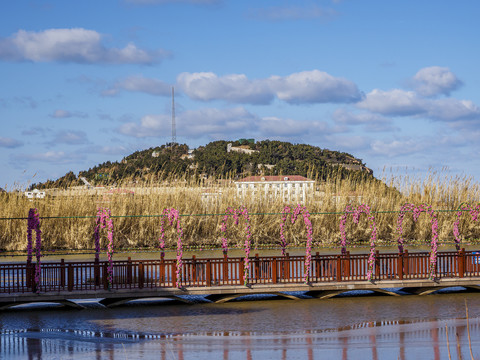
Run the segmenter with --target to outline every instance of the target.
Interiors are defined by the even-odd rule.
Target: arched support
[[[427,295],[431,294],[439,290],[446,288],[447,287],[443,287],[439,286],[441,287],[417,287],[407,288],[403,288],[400,290],[416,295],[421,295],[419,296]]]
[[[53,303],[65,306],[66,307],[74,309],[80,309],[78,310],[85,309],[85,307],[84,306],[69,300],[51,300],[53,301],[48,301],[48,303]],[[26,304],[39,304],[39,302],[36,302],[24,301],[22,302],[18,302],[4,303],[0,306],[0,310],[5,310],[14,307]]]
[[[380,289],[369,289],[377,293],[385,295],[396,296],[401,296],[401,295],[395,292],[378,288]]]
[[[349,291],[351,290],[324,290],[322,291],[309,291],[305,294],[319,299],[327,299],[336,296],[345,292]]]
[[[212,294],[205,297],[207,299],[213,302],[218,303],[224,303],[238,298],[243,296],[250,295],[254,295],[252,294],[246,293],[242,293],[240,294]],[[262,295],[272,295],[281,297],[293,300],[300,300],[300,298],[294,295],[286,293],[278,292],[273,292],[271,293],[262,293]]]
[[[182,302],[183,303],[190,304],[194,303],[191,301],[174,295],[170,295],[168,296],[152,297],[152,296],[141,298],[143,297],[136,297],[114,298],[104,298],[98,302],[108,308],[111,308],[123,305],[130,301],[138,300],[142,299],[163,298],[171,299],[174,300]]]

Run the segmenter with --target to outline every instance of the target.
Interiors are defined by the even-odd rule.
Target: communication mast
[[[172,85],[172,147],[175,143],[176,145],[176,129],[175,116],[175,112],[174,93],[174,88]]]

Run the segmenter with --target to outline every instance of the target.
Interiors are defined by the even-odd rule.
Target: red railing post
[[[259,271],[260,273],[259,264],[260,264],[259,259],[259,253],[255,254],[255,258],[253,262],[254,262],[255,266],[255,280],[258,282],[260,275]]]
[[[409,273],[409,268],[410,268],[409,264],[410,262],[408,250],[405,250],[403,254],[403,274],[408,277]]]
[[[337,255],[336,268],[336,280],[337,282],[341,282],[342,280],[342,257],[341,255]]]
[[[240,260],[236,262],[238,264],[239,270],[238,268],[239,279],[239,283],[243,283],[244,279],[244,263],[241,258]]]
[[[277,276],[277,257],[273,258],[271,270],[272,272],[272,282],[273,284],[277,284],[278,281]]]
[[[316,252],[315,257],[315,273],[316,281],[318,282],[320,279],[320,265],[319,256],[319,252]]]
[[[398,253],[397,262],[397,275],[399,280],[403,280],[404,264],[404,254],[402,253]]]
[[[72,264],[68,264],[68,275],[67,273],[68,279],[68,291],[73,291],[74,287],[74,268]]]
[[[31,261],[27,260],[26,269],[26,286],[29,288],[31,288],[34,282],[32,274],[33,274],[32,270],[33,267]]]
[[[379,255],[380,255],[378,250],[376,250],[375,255],[375,277],[378,281],[380,278],[380,259]]]
[[[138,264],[138,285],[139,289],[143,289],[144,285],[144,266],[143,261],[140,261]]]
[[[345,255],[344,262],[344,266],[343,270],[344,278],[348,280],[350,279],[350,273],[351,275],[350,268],[350,262],[351,260],[349,251],[347,251]]]
[[[99,259],[96,258],[94,264],[94,276],[95,286],[100,286],[100,268]]]
[[[191,277],[193,281],[193,283],[195,286],[197,282],[196,265],[196,256],[194,255],[192,255],[192,262]]]
[[[60,268],[60,288],[63,289],[65,288],[65,263],[64,259],[61,259]]]
[[[172,287],[175,287],[177,285],[177,281],[176,266],[176,262],[172,262],[171,265],[172,282]]]
[[[286,253],[284,264],[284,279],[286,280],[290,280],[290,264],[289,253]]]
[[[212,285],[212,272],[211,261],[212,260],[208,259],[206,261],[206,286],[209,287]]]
[[[162,285],[164,285],[165,279],[165,266],[164,253],[161,254],[160,271],[160,278],[159,280]]]
[[[228,284],[230,279],[228,277],[228,258],[227,254],[224,253],[223,260],[223,270],[222,283],[227,284]]]
[[[104,290],[108,290],[109,289],[108,278],[108,263],[106,262],[103,267],[103,282]]]
[[[465,250],[463,247],[458,253],[458,276],[461,278],[463,278],[465,274]]]
[[[132,264],[131,257],[128,257],[127,262],[127,275],[126,273],[127,281],[127,286],[128,284],[131,288],[132,280]]]

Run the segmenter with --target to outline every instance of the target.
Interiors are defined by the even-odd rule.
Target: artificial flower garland
[[[31,208],[28,215],[27,234],[27,263],[31,264],[32,260],[32,234],[34,229],[36,233],[35,249],[36,257],[35,272],[34,281],[36,286],[36,290],[39,291],[40,286],[41,272],[41,239],[40,220],[38,210],[35,208]]]
[[[434,211],[431,206],[426,204],[422,204],[418,206],[410,203],[407,203],[402,206],[401,210],[397,219],[397,231],[399,235],[398,242],[399,250],[402,254],[404,242],[403,237],[403,228],[402,224],[405,213],[412,211],[413,213],[413,219],[415,223],[422,212],[428,213],[430,217],[431,221],[432,232],[431,247],[431,251],[429,264],[430,277],[429,275],[430,280],[434,280],[436,272],[437,264],[438,238],[438,222],[437,215]]]
[[[375,217],[372,212],[370,207],[366,204],[362,204],[355,208],[354,208],[349,205],[347,205],[341,219],[340,224],[341,237],[342,255],[346,254],[346,232],[345,227],[347,218],[349,214],[352,214],[354,223],[358,225],[361,213],[367,214],[370,225],[371,230],[370,245],[370,252],[368,261],[367,280],[371,280],[375,264],[376,255],[375,252],[376,248],[377,232],[377,226],[375,221]]]
[[[236,209],[229,207],[226,211],[222,223],[221,232],[222,230],[222,249],[225,255],[228,251],[228,245],[226,235],[227,228],[226,226],[229,215],[233,217],[235,225],[239,224],[240,217],[243,217],[245,221],[245,237],[244,248],[245,252],[244,263],[244,285],[248,286],[249,282],[250,267],[251,236],[252,237],[251,231],[249,214],[247,208],[244,206],[239,207],[241,208]]]
[[[177,243],[176,266],[176,282],[175,286],[179,288],[181,287],[182,274],[183,260],[183,245],[182,241],[183,235],[183,230],[180,223],[179,214],[178,210],[174,208],[166,209],[162,211],[163,216],[161,218],[161,234],[159,239],[160,247],[162,254],[164,254],[165,244],[165,220],[168,219],[168,221],[171,226],[176,225],[177,235]]]
[[[460,218],[464,210],[470,213],[472,220],[472,221],[476,222],[478,220],[478,216],[480,211],[480,205],[476,205],[473,209],[469,204],[464,205],[461,205],[459,209],[456,214],[456,221],[454,222],[453,229],[453,234],[454,234],[456,250],[460,250],[460,245],[461,239],[459,230],[459,226]]]
[[[307,231],[306,255],[305,256],[304,281],[305,284],[308,284],[309,280],[310,273],[311,267],[311,252],[312,244],[313,230],[310,218],[310,215],[306,207],[300,204],[296,204],[298,205],[292,210],[289,206],[285,206],[282,212],[282,221],[280,225],[280,232],[282,255],[285,256],[286,254],[285,250],[287,246],[286,239],[284,233],[284,228],[288,215],[291,214],[291,223],[294,224],[300,214],[302,214]]]
[[[113,221],[111,217],[111,212],[109,208],[98,208],[97,211],[96,224],[94,233],[95,249],[95,259],[98,263],[99,259],[100,247],[100,229],[107,228],[107,240],[108,238],[107,251],[108,261],[109,263],[107,267],[107,279],[109,288],[111,288],[113,284],[113,255],[114,251],[113,240]]]

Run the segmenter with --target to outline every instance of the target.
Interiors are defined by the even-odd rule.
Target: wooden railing
[[[113,283],[109,285],[107,279],[107,261],[75,262],[46,262],[42,264],[39,288],[37,289],[34,279],[35,271],[35,264],[17,263],[0,263],[0,293],[21,293],[39,291],[43,293],[62,291],[92,291],[106,289],[147,289],[173,287],[177,284],[175,260],[133,260],[113,261]],[[193,258],[183,260],[183,266],[178,284],[183,287],[206,287],[236,285],[244,285],[244,259],[239,257],[209,258]],[[368,254],[351,254],[347,252],[345,255],[322,255],[318,253],[312,256],[309,280],[311,284],[338,282],[367,281]],[[290,284],[304,282],[305,256],[287,256],[252,257],[248,281],[250,285],[265,284]],[[385,253],[377,253],[373,275],[373,280],[395,280],[428,279],[430,275],[429,270],[430,253],[426,252],[418,252],[410,253],[406,250],[403,254]],[[468,252],[463,249],[458,252],[438,252],[436,278],[451,278],[480,277],[480,253]]]

